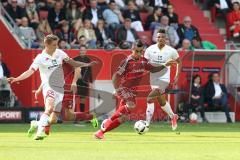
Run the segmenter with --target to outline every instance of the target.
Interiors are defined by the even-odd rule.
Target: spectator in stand
[[[43,18],[44,19],[40,19],[40,22],[36,31],[36,35],[39,42],[43,42],[44,37],[49,34],[52,34],[52,31],[49,24],[47,19]]]
[[[108,6],[106,0],[97,0],[97,5],[101,11],[103,11],[108,8]]]
[[[125,1],[123,0],[113,0],[116,2],[117,6],[120,10],[124,10],[126,8]],[[110,0],[110,1],[111,1],[112,0]]]
[[[10,76],[10,71],[7,66],[2,60],[2,54],[0,51],[0,80],[4,78],[5,77],[9,78]]]
[[[26,1],[28,0],[17,0],[17,5],[24,9],[25,9],[26,5]]]
[[[76,40],[74,33],[69,29],[69,27],[68,23],[63,23],[61,27],[61,30],[55,34],[60,38],[58,39],[64,40],[69,44],[72,46],[75,44]]]
[[[194,37],[201,38],[199,32],[197,28],[191,24],[192,20],[191,21],[191,17],[187,16],[183,18],[185,19],[184,20],[183,24],[180,24],[177,30],[178,35],[180,39],[180,41],[179,45],[181,45],[181,44],[184,39],[188,39],[188,40],[192,41],[192,40]]]
[[[227,17],[227,15],[231,9],[232,7],[232,5],[231,0],[212,0],[214,1],[214,5],[216,8],[216,12],[222,14],[224,19],[225,21]]]
[[[127,18],[131,19],[131,27],[135,29],[137,31],[144,31],[141,20],[139,12],[137,9],[135,4],[134,1],[130,0],[128,2],[128,9],[124,11],[123,17],[126,19]]]
[[[27,0],[26,6],[26,10],[27,16],[29,20],[29,26],[33,28],[35,30],[36,30],[39,24],[39,19],[37,10],[36,5],[34,0]]]
[[[97,29],[96,27],[95,32],[97,39],[97,45],[98,47],[102,47],[114,41],[114,35],[111,30],[106,27],[105,26],[104,20],[100,19],[99,18],[97,25]]]
[[[102,13],[102,11],[101,10],[97,8],[97,0],[90,0],[90,8],[87,8],[83,13],[83,20],[87,19],[90,20],[93,25],[96,26],[97,24],[98,19],[102,19],[103,18]]]
[[[48,15],[48,21],[52,30],[55,31],[53,30],[58,29],[62,26],[60,25],[66,23],[66,17],[65,10],[64,10],[61,2],[60,1],[56,1],[55,6],[54,4],[54,8],[50,9]]]
[[[226,89],[225,85],[220,83],[220,76],[218,72],[210,74],[208,83],[206,85],[204,89],[205,101],[207,102],[209,109],[210,110],[215,111],[213,110],[220,109],[216,107],[221,107],[225,112],[225,113],[227,120],[228,123],[231,123],[232,121],[229,113],[230,109],[228,105],[227,89]]]
[[[171,27],[172,25],[177,31],[179,20],[178,19],[178,15],[174,12],[174,8],[173,5],[169,4],[171,5],[168,5],[167,15],[169,19],[169,23]]]
[[[152,7],[151,7],[148,5],[146,4],[150,1],[146,0],[135,0],[135,5],[136,3],[137,9],[138,7],[141,12],[145,12],[152,13],[153,12]]]
[[[8,0],[1,0],[1,1],[3,8],[5,8],[6,9],[8,5],[9,5]]]
[[[203,93],[203,89],[201,85],[201,79],[200,75],[195,75],[193,78],[193,80],[191,89],[190,98],[191,96],[190,100],[190,104],[188,110],[188,115],[189,115],[193,112],[200,112],[202,120],[204,121],[202,122],[208,122],[205,116],[205,111],[203,103],[204,101]]]
[[[229,15],[229,22],[231,26],[230,27],[230,31],[234,32],[233,33],[233,37],[239,37],[240,35],[240,6],[239,2],[234,2],[233,5],[233,10]]]
[[[157,38],[157,33],[159,30],[160,29],[164,29],[166,32],[166,37],[169,41],[170,46],[174,47],[175,48],[176,48],[179,42],[179,38],[177,33],[175,29],[173,28],[175,27],[169,26],[169,18],[166,16],[162,16],[161,18],[161,22],[159,26],[155,28],[152,39],[152,40],[155,44],[157,39],[156,36]]]
[[[60,39],[58,43],[59,49],[71,49],[71,47],[64,39]]]
[[[22,24],[21,23],[21,19],[26,16],[26,12],[25,9],[22,8],[17,5],[17,0],[11,0],[10,4],[6,7],[6,10],[10,16],[16,23],[18,25]]]
[[[194,37],[192,40],[192,46],[190,48],[191,50],[198,49],[200,49],[213,50],[217,49],[217,46],[212,43],[208,41],[202,41],[201,38],[197,37]]]
[[[189,39],[184,39],[182,42],[182,47],[177,49],[179,50],[177,51],[189,51],[191,46],[191,41],[187,40]]]
[[[82,8],[77,1],[78,0],[71,0],[66,12],[66,18],[70,25],[70,28],[74,28],[76,31],[81,25],[82,27],[82,17],[83,11],[80,9]]]
[[[85,19],[84,22],[83,28],[82,26],[78,31],[78,35],[77,33],[78,37],[79,37],[83,35],[84,35],[84,36],[86,39],[88,48],[94,48],[92,49],[96,48],[96,38],[95,31],[94,31],[90,20],[89,19]]]
[[[35,42],[36,38],[37,40],[36,35],[33,29],[33,28],[28,26],[28,21],[27,17],[23,17],[22,20],[21,24],[23,24],[19,27],[21,35],[23,37],[21,37],[25,44],[30,48],[38,48],[39,46],[39,44]]]
[[[124,19],[121,12],[117,8],[115,1],[111,0],[109,3],[109,9],[106,9],[103,13],[103,17],[105,20],[110,30],[111,29],[112,31],[116,31],[115,30],[120,28],[122,25],[120,24],[124,22]]]
[[[153,8],[157,6],[162,8],[163,13],[166,14],[167,12],[167,7],[170,3],[169,0],[149,0],[149,6],[153,7]]]
[[[86,46],[87,48],[87,41],[85,36],[83,35],[81,35],[78,40],[79,46],[78,45],[79,49],[81,46]]]
[[[160,7],[154,7],[153,14],[149,15],[147,19],[145,24],[145,28],[148,30],[154,30],[156,26],[159,26],[160,25],[161,17],[162,16],[163,16],[162,12],[162,8]]]
[[[117,41],[119,44],[128,42],[132,43],[136,41],[138,38],[137,34],[135,30],[131,28],[131,19],[127,18],[126,18],[124,22],[124,26],[119,29],[117,36]]]

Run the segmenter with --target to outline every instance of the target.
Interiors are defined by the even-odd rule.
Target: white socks
[[[48,122],[49,120],[49,116],[47,114],[43,113],[41,116],[39,121],[38,122],[38,128],[36,136],[37,135],[41,135],[42,132],[45,126],[46,126],[50,123]]]
[[[154,103],[147,103],[146,116],[146,120],[147,126],[149,126],[153,115],[154,113]]]
[[[161,107],[163,111],[164,111],[168,114],[171,119],[172,119],[172,118],[174,114],[169,103],[167,101],[165,105],[166,106]]]

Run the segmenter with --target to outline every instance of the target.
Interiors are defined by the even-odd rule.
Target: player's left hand
[[[175,60],[170,59],[172,60],[167,61],[165,65],[166,66],[171,66],[177,64],[177,61]]]
[[[76,94],[77,90],[77,84],[76,83],[72,83],[71,86],[71,91],[74,93],[72,94]]]

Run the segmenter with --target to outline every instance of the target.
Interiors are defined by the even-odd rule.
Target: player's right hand
[[[40,95],[41,89],[40,91],[39,89],[35,91],[35,98],[37,101],[38,97],[39,93]]]
[[[12,83],[17,82],[17,79],[13,77],[9,77],[11,78],[7,78],[7,81],[12,84]]]
[[[89,66],[91,66],[95,65],[99,63],[98,61],[93,61],[89,63]]]

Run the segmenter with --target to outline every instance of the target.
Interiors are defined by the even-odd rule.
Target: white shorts
[[[169,85],[170,81],[167,79],[161,79],[158,77],[159,78],[151,77],[150,78],[150,84],[152,89],[160,89],[162,93],[164,93],[166,89]]]
[[[61,112],[62,107],[62,103],[64,95],[64,91],[63,87],[62,90],[61,88],[62,92],[58,92],[54,90],[50,87],[46,85],[42,87],[44,88],[43,89],[42,91],[44,99],[44,101],[45,107],[48,100],[48,98],[50,98],[54,99],[54,106],[53,111],[56,112]]]

